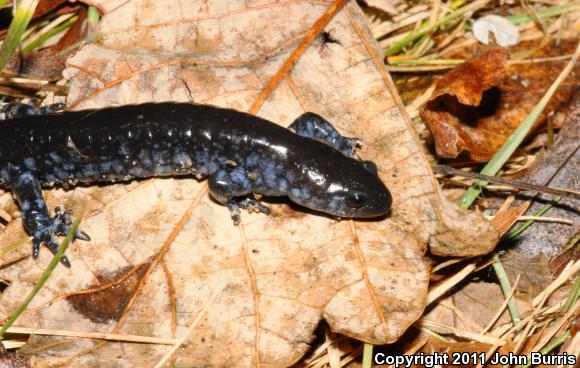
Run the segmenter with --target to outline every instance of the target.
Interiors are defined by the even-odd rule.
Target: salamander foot
[[[267,215],[271,214],[271,209],[258,201],[254,199],[250,198],[237,198],[228,202],[227,206],[231,213],[231,216],[234,222],[234,225],[238,226],[240,222],[240,208],[245,209],[249,212],[254,212],[263,213]]]
[[[36,229],[32,229],[31,233],[33,236],[33,258],[37,259],[40,249],[40,245],[44,243],[50,251],[54,254],[58,251],[59,245],[55,240],[55,236],[65,236],[70,230],[72,223],[71,215],[70,211],[63,211],[59,206],[55,210],[55,216],[51,218],[41,226],[36,222]],[[90,236],[84,232],[79,230],[74,235],[73,240],[79,239],[87,241],[90,241]],[[65,267],[70,268],[71,266],[70,262],[66,256],[62,256],[61,262]]]

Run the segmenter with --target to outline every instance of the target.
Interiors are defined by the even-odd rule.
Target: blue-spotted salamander
[[[209,191],[213,198],[229,208],[235,223],[239,222],[239,208],[268,213],[269,209],[251,195],[286,196],[297,204],[338,217],[355,218],[371,218],[385,215],[391,207],[391,195],[377,175],[376,167],[372,162],[359,160],[354,152],[359,140],[341,136],[325,119],[313,113],[304,113],[292,123],[289,130],[261,118],[235,110],[187,103],[148,103],[108,108],[30,116],[0,122],[0,186],[11,189],[21,209],[24,225],[33,239],[33,256],[37,258],[41,244],[45,244],[54,253],[58,248],[54,236],[66,234],[71,224],[70,213],[57,208],[52,218],[40,191],[42,187],[62,186],[66,188],[79,184],[88,185],[162,176],[194,175],[199,179],[208,179]],[[88,240],[90,236],[79,230],[75,238]],[[63,265],[70,266],[69,261],[63,257]]]

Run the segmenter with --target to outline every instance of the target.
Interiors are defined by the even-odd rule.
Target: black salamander
[[[343,137],[323,118],[313,113],[304,113],[292,123],[289,130],[256,116],[230,109],[184,103],[148,103],[100,109],[30,116],[0,122],[0,186],[11,189],[21,209],[25,227],[33,239],[33,256],[37,258],[41,244],[45,244],[53,253],[59,248],[54,236],[66,234],[71,224],[70,213],[57,208],[51,218],[40,188],[56,186],[70,187],[79,184],[89,185],[163,176],[195,175],[198,179],[208,179],[209,190],[213,198],[228,207],[236,225],[239,221],[239,209],[269,213],[269,209],[251,195],[286,196],[297,204],[338,217],[355,218],[370,218],[385,215],[391,207],[391,195],[379,178],[374,163],[357,159],[355,152],[358,140]],[[80,230],[76,235],[77,239],[89,240],[89,236]],[[69,261],[63,257],[63,265],[70,266]]]

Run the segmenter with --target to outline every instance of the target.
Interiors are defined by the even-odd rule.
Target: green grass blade
[[[481,174],[495,176],[520,145],[523,141],[530,131],[533,125],[545,107],[560,85],[566,78],[573,68],[580,54],[580,42],[575,52],[570,61],[542,98],[529,114],[515,130],[487,164],[482,169]],[[464,194],[460,201],[460,205],[464,208],[468,208],[475,200],[478,196],[481,190],[488,182],[477,180]]]
[[[532,225],[536,220],[532,219],[526,221],[511,232],[505,236],[509,239],[513,239],[515,238],[525,231],[528,227]],[[552,203],[547,204],[534,214],[534,216],[538,216],[538,217],[543,215],[557,202],[562,198],[558,196],[554,198]]]
[[[92,6],[91,5],[88,9],[87,19],[89,24],[96,29],[99,23],[100,19],[100,14],[96,8]]]
[[[576,276],[573,288],[563,308],[563,312],[566,313],[574,306],[580,296],[580,277]]]
[[[59,56],[65,55],[72,50],[76,48],[85,44],[90,43],[98,39],[98,34],[97,30],[100,19],[100,15],[97,9],[93,7],[88,8],[87,22],[89,26],[88,35],[84,38],[70,45],[58,53]]]
[[[29,237],[25,237],[25,238],[20,239],[9,245],[4,247],[0,248],[0,258],[3,257],[10,252],[28,243],[29,243],[30,239]]]
[[[24,300],[12,314],[0,329],[0,341],[6,332],[14,323],[27,307],[46,282],[60,261],[78,228],[80,223],[80,218],[74,222],[65,239],[54,256],[48,267],[43,273],[33,288]]]
[[[32,51],[41,45],[47,40],[56,35],[67,29],[75,23],[79,18],[75,16],[68,19],[60,24],[49,30],[40,36],[35,40],[26,46],[22,48],[22,52],[28,52]]]
[[[580,8],[580,2],[573,2],[568,4],[562,5],[558,5],[546,8],[541,10],[536,13],[539,19],[543,19],[552,17],[564,14],[575,10]],[[518,14],[520,15],[507,16],[503,18],[509,20],[512,24],[516,25],[520,25],[536,19],[533,14]],[[468,31],[472,30],[473,26],[473,21],[469,20],[466,24],[464,29]]]
[[[28,26],[39,0],[22,0],[17,3],[15,13],[1,48],[0,49],[0,69],[4,68],[8,60],[17,48],[20,43],[22,35]]]
[[[516,327],[518,331],[521,327],[521,318],[514,298],[509,280],[497,253],[493,257],[493,268],[497,276],[501,286],[503,294],[507,299],[509,296],[508,306],[509,312],[515,327]]]
[[[542,349],[540,351],[541,354],[544,355],[548,354],[553,350],[559,346],[563,344],[570,335],[570,330],[569,330],[565,332],[565,333],[558,337],[553,339]],[[520,366],[517,368],[527,368],[531,367],[531,364],[528,364]]]
[[[451,343],[451,340],[450,340],[443,336],[427,328],[423,327],[417,327],[419,330],[441,341],[447,343]]]
[[[373,360],[373,347],[375,347],[371,344],[366,343],[364,344],[363,355],[362,368],[372,368]]]
[[[458,18],[471,11],[474,11],[485,5],[485,2],[479,1],[475,1],[451,13],[437,21],[429,25],[428,22],[423,23],[416,32],[408,35],[391,46],[386,51],[386,56],[390,56],[399,52],[409,44],[414,42],[421,37],[437,28],[450,22],[453,20]]]
[[[580,9],[580,2],[572,2],[567,4],[561,5],[552,6],[537,12],[537,16],[541,19],[560,15],[575,10]],[[519,15],[510,16],[504,17],[508,20],[515,25],[519,25],[533,20],[536,18],[530,14],[521,14]]]

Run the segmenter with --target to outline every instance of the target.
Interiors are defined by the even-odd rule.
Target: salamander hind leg
[[[266,214],[270,214],[270,209],[256,200],[251,198],[245,197],[252,193],[253,187],[253,183],[243,169],[239,168],[228,168],[215,171],[208,179],[209,191],[213,198],[219,202],[227,206],[230,211],[235,225],[240,224],[240,209],[245,209],[251,212],[261,212]]]
[[[35,176],[31,172],[13,173],[7,182],[20,206],[25,227],[28,232],[33,238],[33,259],[38,257],[41,244],[45,244],[53,254],[57,251],[59,246],[55,239],[56,236],[66,235],[71,228],[72,222],[70,212],[64,211],[57,207],[54,216],[50,217],[46,204],[42,196],[41,185]],[[73,239],[90,240],[90,237],[85,233],[81,231],[77,231]],[[70,263],[67,257],[63,255],[61,262],[65,267],[70,267]]]
[[[342,137],[339,132],[326,120],[322,117],[314,113],[308,112],[298,117],[288,128],[292,130],[297,134],[304,137],[314,139],[331,146],[345,155],[352,158],[359,159],[356,155],[356,148],[360,146],[360,141],[355,138]]]

